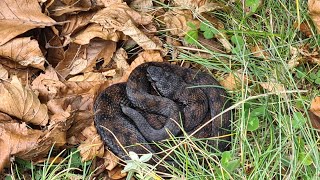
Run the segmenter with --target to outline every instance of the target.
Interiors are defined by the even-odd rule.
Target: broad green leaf
[[[189,30],[185,36],[185,41],[191,44],[195,44],[197,42],[198,38],[198,31],[196,30],[191,30],[190,32]]]
[[[320,78],[317,78],[314,82],[319,85],[320,85]]]
[[[259,127],[259,118],[256,116],[250,116],[249,121],[248,119],[248,123],[247,130],[252,131],[254,131],[258,129]]]
[[[299,155],[298,159],[302,164],[306,166],[311,165],[313,161],[309,153],[304,152],[300,152],[302,153],[299,153]]]
[[[246,0],[245,3],[246,7],[250,8],[250,10],[249,14],[254,13],[255,13],[261,4],[261,0]]]
[[[268,107],[264,106],[259,106],[261,107],[256,108],[251,111],[250,116],[258,116],[256,117],[260,116],[265,115],[266,109]]]

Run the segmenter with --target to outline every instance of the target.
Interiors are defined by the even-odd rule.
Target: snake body
[[[178,136],[182,135],[181,126],[187,133],[191,133],[222,111],[230,106],[225,90],[219,87],[220,85],[213,77],[206,73],[196,71],[167,63],[149,62],[140,65],[132,71],[126,83],[121,83],[112,85],[107,88],[97,96],[94,106],[96,127],[107,147],[111,149],[116,155],[124,159],[128,158],[125,151],[132,151],[143,154],[149,151],[154,152],[156,149],[149,145],[150,142],[157,142],[169,138],[171,135]],[[201,138],[216,137],[229,134],[231,115],[229,111],[214,120],[195,134],[195,137]],[[224,136],[223,141],[216,140],[210,142],[214,147],[222,151],[227,149],[229,138]],[[131,146],[135,144],[143,144],[143,146]]]

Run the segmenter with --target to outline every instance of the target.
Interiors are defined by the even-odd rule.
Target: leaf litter
[[[10,164],[10,157],[15,157],[36,162],[42,162],[47,156],[51,147],[67,147],[71,145],[77,145],[83,162],[98,157],[103,158],[105,168],[108,172],[111,179],[121,179],[127,174],[121,173],[122,167],[118,166],[119,159],[109,151],[105,150],[102,142],[93,124],[93,104],[95,96],[104,88],[119,82],[125,82],[133,69],[142,63],[151,61],[164,62],[177,57],[181,51],[178,47],[184,46],[192,52],[201,56],[211,58],[210,54],[203,52],[197,52],[194,45],[185,43],[184,39],[190,31],[194,31],[194,35],[203,29],[205,37],[200,34],[199,42],[213,51],[227,54],[231,52],[231,39],[223,31],[223,22],[207,13],[216,10],[228,10],[227,5],[204,0],[175,0],[171,2],[172,8],[166,9],[150,0],[134,0],[128,4],[120,0],[101,0],[97,1],[83,0],[78,1],[58,0],[39,1],[35,0],[2,0],[0,4],[0,73],[0,146],[1,150],[0,159],[0,171]],[[319,64],[319,55],[316,50],[311,51],[306,47],[292,47],[293,53],[289,62],[290,68],[294,68],[303,63]],[[252,83],[246,74],[240,70],[232,72],[219,82],[229,90],[238,90]],[[312,117],[312,124],[316,129],[320,129],[319,116],[319,96],[312,101],[310,112]],[[310,0],[308,4],[312,20],[319,32],[319,2]],[[259,44],[250,49],[255,57],[267,60],[271,56]],[[264,82],[259,84],[264,89],[272,92],[285,91],[284,86],[280,84],[269,82]],[[198,14],[214,25],[215,31],[210,31],[194,13]],[[311,32],[305,24],[295,26],[309,36]],[[174,49],[169,50],[163,43],[171,44]],[[217,40],[208,40],[209,36]],[[188,62],[184,66],[191,66]]]

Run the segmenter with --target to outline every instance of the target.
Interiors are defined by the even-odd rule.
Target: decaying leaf
[[[26,87],[23,87],[19,80],[16,76],[13,76],[11,82],[2,81],[0,85],[0,101],[2,104],[0,107],[0,111],[16,117],[28,123],[45,126],[48,122],[48,116],[47,107],[43,104],[41,104],[38,98],[33,91]]]
[[[285,97],[286,98],[287,98],[287,94],[285,94],[283,92],[287,91],[286,90],[286,89],[283,84],[276,83],[272,82],[260,82],[259,85],[266,90],[270,92],[273,92],[279,94],[277,93],[282,92],[283,94],[281,96]]]
[[[9,41],[15,37],[31,29],[36,28],[42,28],[46,26],[50,26],[56,24],[54,20],[42,13],[39,5],[37,0],[1,0],[0,3],[1,10],[0,19],[0,45],[2,45]]]
[[[8,72],[0,63],[0,79],[3,80],[7,80],[9,77]]]
[[[117,166],[110,171],[108,173],[109,178],[114,179],[112,180],[117,180],[122,178],[126,176],[128,174],[126,173],[122,173],[120,172],[124,169],[120,166]]]
[[[10,59],[24,66],[31,66],[40,69],[44,70],[44,65],[45,59],[40,49],[37,41],[36,40],[32,40],[28,37],[26,38],[16,38],[0,46],[0,56],[2,56]]]
[[[320,117],[320,96],[319,96],[317,97],[316,97],[312,100],[310,108],[310,111],[314,113],[316,116]]]
[[[308,7],[310,16],[314,23],[317,29],[319,35],[320,31],[320,1],[318,0],[308,0]]]
[[[104,146],[102,141],[97,133],[96,129],[93,124],[92,125],[83,130],[82,134],[87,138],[78,148],[80,150],[80,154],[82,158],[82,161],[86,161],[98,156],[99,157],[103,157],[104,153]]]

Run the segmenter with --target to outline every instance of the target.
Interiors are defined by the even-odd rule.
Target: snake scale
[[[220,84],[209,74],[167,63],[149,62],[140,65],[132,71],[126,83],[120,83],[112,85],[107,88],[98,95],[94,103],[95,119],[95,125],[106,146],[119,157],[126,160],[129,159],[126,152],[133,151],[139,154],[143,154],[156,151],[156,149],[147,143],[164,140],[170,137],[168,131],[175,136],[182,136],[181,125],[187,133],[191,133],[222,111],[230,106],[225,89],[219,88]],[[230,123],[231,115],[229,111],[214,120],[195,134],[194,136],[200,138],[216,137],[228,134],[230,133]],[[210,141],[213,146],[221,151],[225,150],[228,146],[229,136],[222,138],[223,141],[216,140]]]

